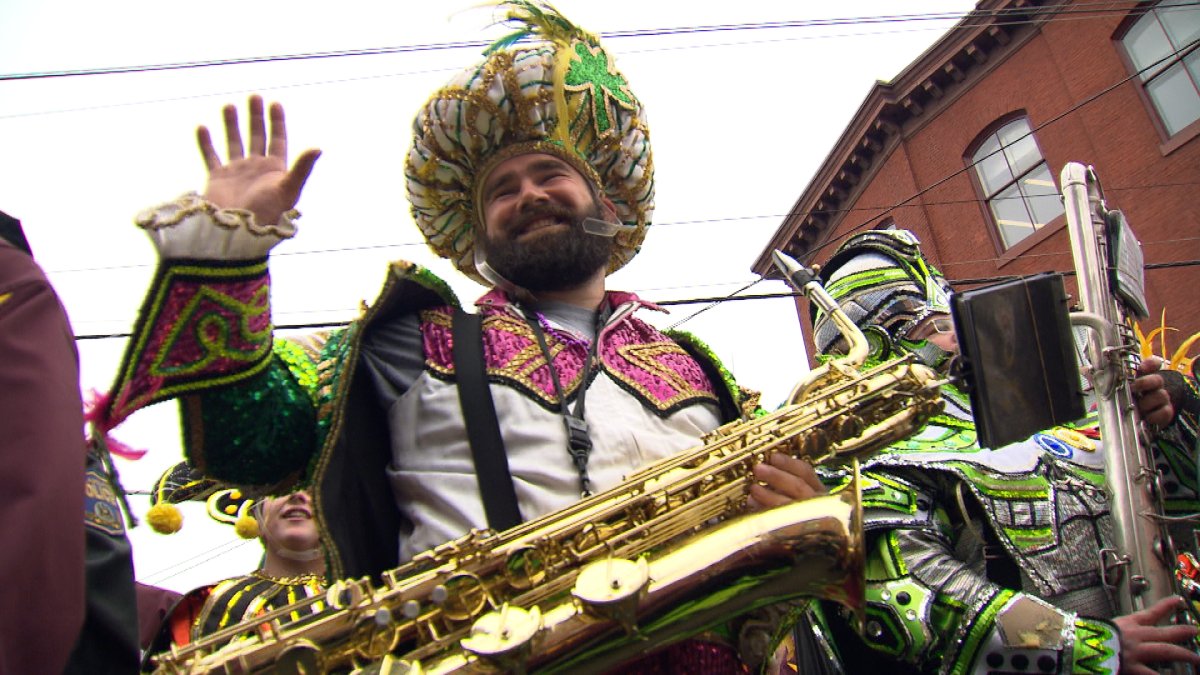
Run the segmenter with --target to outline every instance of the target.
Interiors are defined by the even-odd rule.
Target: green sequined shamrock
[[[608,114],[607,103],[609,99],[615,100],[620,105],[629,109],[634,109],[636,103],[628,89],[628,84],[624,77],[610,68],[608,55],[598,46],[593,47],[581,41],[574,43],[575,58],[571,59],[569,68],[564,81],[567,89],[573,91],[589,91],[597,133],[602,135],[610,129],[612,124]]]

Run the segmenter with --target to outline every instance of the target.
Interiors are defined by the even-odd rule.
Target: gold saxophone
[[[821,597],[862,609],[864,544],[857,481],[840,493],[751,513],[745,503],[754,465],[779,451],[820,464],[846,464],[918,431],[942,406],[935,373],[906,356],[860,371],[868,352],[865,339],[808,272],[791,261],[787,277],[835,317],[851,345],[850,355],[814,370],[793,392],[790,402],[769,415],[728,423],[705,436],[702,445],[646,467],[615,488],[501,533],[478,530],[419,555],[375,582],[367,578],[336,582],[325,597],[331,609],[294,623],[283,623],[298,606],[279,609],[156,658],[156,673],[323,673],[337,671],[392,673],[549,672],[597,672],[751,610],[796,597]]]

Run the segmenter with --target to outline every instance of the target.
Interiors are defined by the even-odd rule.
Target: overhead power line
[[[737,295],[761,282],[766,278],[759,278],[745,285],[730,295],[656,301],[652,303],[663,307],[701,304],[708,305],[667,328],[673,329],[717,305],[731,301],[754,300],[765,300],[799,296],[799,292],[785,292],[748,295]],[[279,324],[274,326],[274,330],[291,330],[336,328],[348,325],[349,321],[337,321]],[[950,283],[962,285],[978,285],[1014,279],[1019,277],[1011,275],[970,279],[949,279]],[[1148,263],[1143,267],[1147,270],[1200,266],[1200,259],[1160,263]],[[126,339],[132,336],[127,332],[100,334],[80,334],[75,336],[76,341],[111,339]],[[1074,275],[1075,271],[1067,270],[1058,273],[1068,276]]]
[[[225,543],[209,549],[192,557],[176,563],[163,569],[157,570],[141,578],[140,581],[156,585],[210,562],[216,559],[250,544],[252,540],[240,540]]]
[[[482,49],[492,44],[488,39],[437,43],[415,44],[373,48],[363,48],[262,56],[254,56],[123,66],[110,66],[94,68],[0,74],[0,82],[153,72],[239,65],[428,52],[464,49]],[[882,25],[958,21],[969,14],[959,12],[926,13],[816,19],[803,19],[747,23],[668,27],[612,31],[600,34],[604,40],[770,30]],[[989,10],[975,10],[971,17],[981,22],[963,27],[975,27],[996,18],[1022,17],[1005,23],[1016,24],[1027,20],[1030,15],[1053,13],[1060,16],[1094,17],[1128,13],[1136,3],[1128,3],[1117,7],[1111,2],[1093,2],[1065,8],[1000,8]]]
[[[235,65],[398,54],[467,49],[484,49],[492,43],[489,39],[464,41],[325,51],[278,55],[244,57],[125,66],[115,66],[68,70],[0,74],[0,81],[12,81],[180,70]],[[601,37],[606,40],[632,38],[778,29],[786,29],[956,20],[962,17],[961,13],[946,12],[941,13],[823,19],[808,19],[751,23],[671,27],[604,32]]]
[[[34,117],[43,115],[76,113],[132,106],[156,104],[274,90],[342,84],[387,78],[404,77],[439,72],[454,72],[455,68],[430,69],[296,82],[279,85],[261,85],[230,91],[197,93],[190,95],[16,113],[0,116],[0,120]],[[1014,16],[1004,18],[1002,22],[1005,28],[1041,22],[1044,14],[1057,11],[1053,19],[1057,22],[1098,20],[1112,14],[1127,15],[1132,7],[1114,7],[1113,3],[1092,3],[1068,9],[1042,8],[1013,8],[994,10],[975,15],[973,20],[964,20],[952,29],[965,30],[990,24],[990,17],[1008,13]],[[727,48],[778,43],[801,39],[830,39],[891,34],[928,29],[923,27],[914,29],[881,30],[866,32],[810,35],[777,39],[714,42],[645,48],[625,51],[624,54],[658,53],[686,49]],[[724,30],[748,30],[753,24],[670,29],[649,29],[665,34],[684,32],[711,32],[703,29]],[[320,53],[314,55],[330,58],[340,56],[370,55],[388,49],[404,49],[399,47]],[[195,64],[157,64],[162,66],[201,67],[208,62],[195,62]],[[864,22],[870,23],[877,19],[897,20],[901,17],[864,17]],[[276,57],[255,57],[265,61],[278,60],[290,60],[288,56]],[[773,22],[766,28],[787,28],[786,22]],[[86,75],[89,71],[60,71],[66,75]],[[231,63],[252,62],[245,59],[231,59]],[[139,72],[140,66],[129,66],[130,72]],[[111,74],[109,69],[93,74]],[[1186,6],[1199,3],[1183,3],[1175,7]],[[826,21],[855,21],[834,19]],[[148,70],[162,70],[157,66]],[[223,65],[219,61],[211,65]],[[946,14],[950,17],[963,15]],[[27,73],[15,76],[31,75]]]
[[[281,251],[270,254],[274,258],[311,255],[321,255],[329,253],[345,253],[398,248],[427,246],[425,241],[368,244],[330,248],[319,248],[296,251]],[[714,218],[683,220],[652,224],[654,228],[673,227],[691,225],[708,225],[738,221],[787,218],[791,213],[769,213],[722,216]],[[46,270],[46,274],[53,275],[151,268],[157,263],[151,262]],[[1139,185],[1105,187],[1106,193],[1113,193],[1142,190],[1200,185],[1199,181],[1179,181],[1167,183],[1152,183]],[[869,206],[815,210],[809,212],[829,215],[890,210],[897,207]],[[973,203],[985,203],[984,199],[969,198],[922,202],[921,207],[957,205]],[[1017,200],[1023,197],[1016,196],[1008,198],[993,198],[993,201],[1008,199]],[[1147,246],[1162,242],[1141,242]],[[1174,241],[1189,241],[1189,239],[1171,240]]]

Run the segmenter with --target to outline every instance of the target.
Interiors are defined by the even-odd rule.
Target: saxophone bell
[[[768,605],[803,597],[830,600],[846,606],[862,624],[865,605],[865,553],[858,469],[856,461],[852,465],[850,482],[837,493],[742,515],[703,534],[633,561],[613,558],[598,560],[582,570],[570,595],[541,612],[538,630],[521,644],[522,661],[514,662],[509,652],[497,657],[463,642],[464,651],[421,665],[423,673],[452,673],[494,669],[556,673],[602,673],[656,650],[685,636],[703,632],[736,616]],[[490,632],[503,623],[504,607],[481,618],[482,632]]]

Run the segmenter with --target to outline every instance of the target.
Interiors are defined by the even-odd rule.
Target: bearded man
[[[307,150],[289,170],[283,108],[271,106],[269,135],[261,98],[249,99],[250,152],[244,151],[234,106],[224,108],[228,160],[223,162],[203,126],[198,139],[210,177],[203,197],[190,195],[140,216],[163,259],[101,427],[110,427],[135,409],[162,398],[182,397],[186,452],[190,464],[217,480],[269,492],[300,482],[309,485],[333,579],[379,574],[433,547],[485,527],[501,530],[572,505],[582,496],[613,487],[638,468],[696,445],[716,426],[752,414],[756,404],[700,342],[687,336],[663,334],[636,315],[656,308],[635,295],[606,289],[605,279],[635,255],[651,221],[654,199],[653,165],[644,110],[597,41],[545,7],[512,2],[510,15],[543,41],[496,48],[441,89],[418,112],[405,172],[414,219],[435,252],[492,289],[466,315],[447,286],[417,264],[394,262],[378,300],[345,329],[301,341],[271,339],[266,253],[294,231],[292,209],[319,154]],[[824,491],[809,465],[781,453],[756,466],[751,504],[771,507]],[[739,667],[729,648],[707,645],[670,657],[685,668],[723,672]]]

